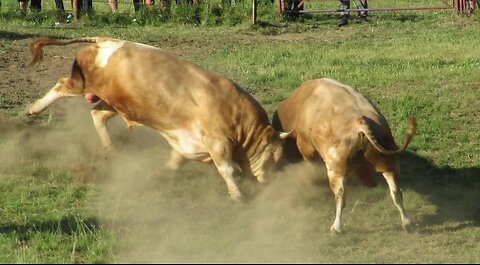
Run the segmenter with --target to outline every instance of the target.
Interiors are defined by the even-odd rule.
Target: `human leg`
[[[345,11],[341,13],[340,18],[341,19],[339,24],[338,25],[339,27],[344,26],[348,24],[349,12],[350,11]],[[350,9],[350,0],[339,0],[340,2],[340,9],[344,10],[349,9]]]
[[[27,9],[27,4],[28,6],[27,0],[20,0],[18,2],[19,4],[19,8],[22,13],[25,14]]]
[[[36,12],[40,11],[41,9],[41,0],[31,0],[30,7],[31,11]]]
[[[151,10],[153,6],[154,2],[154,0],[144,0],[144,4],[147,9],[147,10]]]
[[[64,7],[63,0],[55,0],[55,3],[57,11],[60,12],[64,13],[65,11]]]
[[[138,12],[140,8],[141,2],[140,0],[133,0],[134,10],[136,12]]]
[[[368,22],[367,18],[368,14],[368,12],[364,10],[367,9],[368,9],[368,4],[367,0],[356,0],[357,2],[358,9],[360,9],[359,14],[362,23],[367,22]]]
[[[112,13],[116,13],[118,9],[118,5],[117,0],[108,0],[109,5]]]

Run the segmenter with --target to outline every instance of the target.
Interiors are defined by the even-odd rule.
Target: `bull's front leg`
[[[220,164],[215,163],[219,172],[222,176],[227,186],[229,195],[233,200],[238,201],[241,199],[242,195],[236,183],[235,182],[233,173],[235,172],[235,168],[234,163],[225,160],[219,163]]]
[[[231,142],[227,139],[209,139],[205,143],[209,151],[210,155],[220,174],[223,178],[227,186],[230,197],[236,201],[238,201],[241,199],[242,195],[234,179],[234,172],[236,172],[237,165],[234,163],[232,158],[233,154],[233,147]]]
[[[36,100],[33,104],[29,105],[27,109],[27,115],[35,115],[45,110],[47,107],[58,99],[63,97],[67,97],[78,96],[82,94],[73,93],[71,89],[69,89],[68,84],[69,78],[61,78],[51,90],[40,99]]]

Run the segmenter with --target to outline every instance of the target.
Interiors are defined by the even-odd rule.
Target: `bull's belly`
[[[201,139],[201,135],[199,130],[193,130],[178,129],[174,130],[159,132],[166,140],[170,145],[174,149],[187,159],[197,160],[206,162],[211,161],[211,157],[206,147]]]

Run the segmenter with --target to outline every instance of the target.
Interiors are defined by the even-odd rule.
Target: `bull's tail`
[[[42,38],[37,40],[30,44],[30,50],[32,54],[32,60],[28,66],[33,66],[39,63],[43,58],[43,47],[50,45],[62,46],[71,44],[76,43],[96,43],[101,41],[106,38],[92,37],[86,37],[84,38],[78,38],[67,40],[60,40],[49,38]]]
[[[360,129],[365,135],[374,147],[380,152],[384,154],[398,154],[404,152],[413,138],[415,134],[417,125],[415,116],[408,118],[407,125],[408,126],[406,134],[405,134],[402,147],[395,150],[389,150],[383,147],[378,141],[368,126],[367,122],[366,122],[363,117],[359,119]]]

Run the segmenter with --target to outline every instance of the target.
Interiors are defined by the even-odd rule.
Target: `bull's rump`
[[[368,121],[371,128],[378,137],[391,138],[391,133],[387,122],[384,117],[372,103],[356,90],[353,88],[328,78],[324,78],[305,82],[292,93],[287,99],[280,103],[277,109],[276,129],[291,130],[295,130],[296,134],[312,135],[312,134],[325,136],[334,134],[336,139],[340,139],[348,137],[353,137],[359,132],[355,125],[359,118],[365,117]]]

